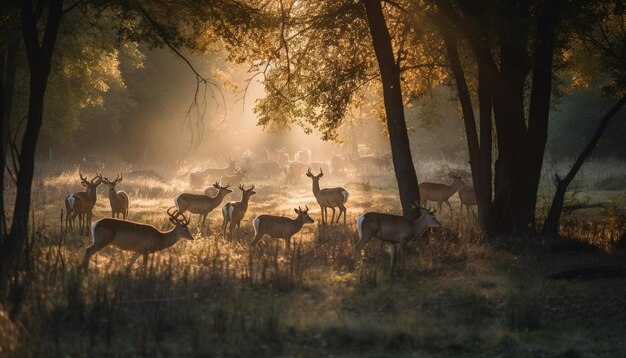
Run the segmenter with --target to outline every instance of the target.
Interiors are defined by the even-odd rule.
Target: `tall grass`
[[[400,254],[397,270],[391,274],[385,246],[373,241],[357,261],[352,254],[357,237],[355,218],[367,210],[400,213],[394,187],[384,178],[335,178],[326,175],[322,186],[340,184],[350,190],[347,225],[307,225],[295,237],[289,250],[282,241],[266,237],[253,249],[248,244],[254,234],[250,221],[256,214],[267,213],[294,216],[293,207],[308,205],[315,220],[320,221],[319,209],[307,180],[294,188],[274,179],[256,182],[258,194],[252,197],[239,240],[225,240],[220,232],[221,214],[218,209],[209,215],[209,235],[197,230],[197,216],[191,218],[195,241],[181,242],[162,252],[151,255],[145,269],[140,261],[127,272],[126,267],[132,254],[107,247],[93,257],[88,273],[79,268],[90,237],[60,230],[58,218],[64,196],[79,189],[77,170],[56,170],[53,175],[42,176],[35,190],[35,234],[33,250],[34,265],[18,324],[6,318],[8,307],[0,308],[0,355],[17,356],[312,356],[368,356],[555,355],[572,349],[583,354],[613,355],[626,348],[617,331],[626,315],[614,309],[625,298],[623,286],[610,282],[582,282],[571,286],[549,283],[544,274],[566,262],[577,262],[570,256],[556,260],[549,251],[534,243],[535,255],[521,257],[518,252],[483,240],[473,217],[441,213],[444,228],[431,231]],[[164,210],[173,204],[173,197],[186,188],[183,175],[168,183],[146,178],[125,178],[118,188],[131,193],[130,219],[165,229],[169,224]],[[583,226],[571,225],[572,234],[600,246],[615,239],[616,225],[610,232],[601,221]],[[594,324],[592,312],[585,304],[596,301],[614,314],[604,328]],[[100,188],[93,220],[110,216],[105,190]],[[602,332],[602,340],[584,340],[580,334],[592,332]],[[236,190],[226,200],[239,200],[241,194]],[[626,222],[618,216],[616,223]]]

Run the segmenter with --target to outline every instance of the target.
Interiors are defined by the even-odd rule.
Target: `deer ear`
[[[294,209],[294,212],[298,214],[299,214],[299,213],[298,209]]]

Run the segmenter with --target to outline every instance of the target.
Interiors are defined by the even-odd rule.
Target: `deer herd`
[[[181,193],[174,198],[174,205],[166,210],[170,223],[174,225],[173,229],[163,232],[151,225],[128,220],[129,198],[127,192],[115,190],[124,178],[120,173],[113,181],[98,173],[90,180],[79,172],[80,182],[87,190],[68,195],[65,199],[65,221],[61,209],[61,223],[68,231],[72,229],[78,216],[78,228],[82,234],[90,229],[92,244],[85,252],[83,265],[86,270],[91,257],[104,247],[115,246],[120,249],[134,252],[127,269],[142,255],[146,266],[148,255],[172,246],[180,239],[194,240],[189,228],[189,220],[185,213],[199,214],[199,230],[203,232],[208,215],[223,203],[225,197],[234,191],[229,187],[234,181],[241,193],[241,200],[224,203],[222,207],[222,217],[221,234],[231,241],[236,228],[236,240],[240,235],[240,227],[250,204],[251,197],[256,194],[254,184],[247,187],[240,183],[244,177],[243,172],[234,167],[234,162],[230,161],[227,167],[192,173],[193,181],[205,181],[208,177],[219,178],[205,194]],[[453,210],[449,199],[457,191],[461,204],[460,213],[464,207],[473,213],[471,206],[476,205],[476,198],[473,188],[462,181],[462,171],[453,171],[448,174],[453,181],[450,185],[425,182],[419,185],[421,203],[415,203],[414,210],[420,210],[415,220],[391,214],[368,212],[357,218],[358,240],[355,244],[354,254],[357,259],[366,245],[374,238],[389,244],[392,272],[395,262],[396,247],[399,243],[404,248],[407,243],[422,236],[429,227],[437,227],[441,225],[434,215],[435,211],[424,209],[429,201],[436,202],[440,212],[444,201],[452,214]],[[290,248],[291,238],[300,231],[305,224],[315,223],[309,214],[309,208],[305,204],[305,209],[297,207],[295,218],[265,214],[260,215],[252,220],[255,234],[249,245],[253,247],[266,235],[276,239],[284,239],[286,248]],[[320,165],[318,175],[312,172],[310,167],[304,172],[311,181],[313,194],[320,207],[322,224],[338,224],[342,216],[345,227],[349,192],[341,187],[320,188],[320,181],[325,172]],[[105,218],[91,224],[92,212],[97,200],[97,188],[101,183],[107,186],[112,218]],[[298,152],[302,159],[310,159],[310,152]],[[294,171],[299,170],[298,176],[303,172],[302,166],[294,165]],[[328,209],[332,209],[332,217],[328,220]],[[377,165],[386,165],[381,159]],[[335,220],[336,208],[339,212]]]

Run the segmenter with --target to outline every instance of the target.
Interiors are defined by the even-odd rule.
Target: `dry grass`
[[[534,240],[510,239],[513,245],[483,242],[471,217],[459,217],[456,201],[454,215],[442,212],[443,229],[429,233],[402,253],[395,275],[388,273],[388,254],[376,241],[370,244],[359,262],[353,259],[353,243],[356,238],[355,218],[367,210],[399,213],[393,181],[381,175],[365,178],[336,178],[326,175],[321,186],[342,185],[350,191],[347,225],[307,225],[295,237],[290,251],[281,242],[266,237],[254,250],[247,245],[254,233],[250,221],[261,212],[293,216],[293,207],[308,205],[315,220],[321,218],[308,179],[295,187],[276,181],[255,181],[258,194],[252,197],[239,240],[227,241],[220,235],[221,213],[217,210],[210,214],[210,235],[201,235],[197,229],[197,216],[191,219],[196,238],[193,242],[181,242],[151,257],[146,271],[139,262],[128,274],[124,269],[131,255],[108,247],[93,257],[88,274],[77,269],[90,238],[73,233],[59,232],[59,208],[66,193],[81,190],[76,170],[59,171],[44,177],[36,191],[35,209],[38,232],[35,242],[36,263],[19,325],[12,325],[0,308],[0,353],[17,356],[50,355],[77,356],[390,356],[554,356],[560,354],[591,356],[619,356],[626,348],[620,332],[624,332],[626,293],[623,279],[564,282],[547,280],[546,274],[581,263],[603,263],[621,260],[600,252],[568,254],[554,253]],[[118,188],[129,192],[131,199],[130,219],[167,228],[166,208],[174,204],[172,198],[186,188],[185,175],[172,169],[172,183],[145,178],[125,178]],[[571,229],[573,235],[601,245],[613,236],[596,224]],[[109,216],[108,200],[100,188],[93,220]],[[241,194],[236,190],[226,200],[239,200]]]

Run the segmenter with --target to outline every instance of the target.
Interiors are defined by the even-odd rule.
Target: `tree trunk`
[[[548,133],[548,125],[550,109],[552,81],[553,55],[555,47],[556,31],[560,16],[560,0],[544,0],[540,6],[540,16],[537,27],[533,53],[534,65],[532,77],[532,84],[530,98],[528,126],[528,162],[529,167],[527,180],[529,184],[529,190],[535,194],[530,197],[531,201],[530,205],[535,209],[537,200],[537,194]],[[534,209],[531,222],[535,222]]]
[[[382,81],[386,115],[395,173],[399,190],[399,194],[404,217],[416,219],[421,213],[414,207],[419,205],[420,199],[417,178],[412,158],[404,114],[399,65],[395,62],[391,39],[382,10],[380,0],[364,0],[371,36],[378,63]]]
[[[565,178],[561,179],[555,174],[556,193],[554,195],[548,216],[542,229],[542,234],[555,237],[559,235],[559,227],[560,217],[562,212],[565,194],[569,185],[586,159],[595,148],[604,131],[609,124],[611,119],[617,114],[626,103],[626,94],[602,117],[599,125],[590,141],[580,154]]]
[[[0,250],[0,267],[3,273],[8,273],[10,268],[19,264],[22,252],[27,240],[31,197],[31,189],[34,172],[34,165],[37,143],[42,122],[45,92],[50,71],[52,56],[63,12],[62,0],[53,0],[49,2],[43,36],[40,44],[38,38],[38,23],[42,16],[39,12],[34,10],[31,0],[21,0],[21,15],[22,31],[30,72],[30,87],[27,120],[25,131],[20,148],[19,159],[20,170],[17,176],[17,190],[11,229]]]
[[[480,143],[479,142],[472,102],[462,65],[460,61],[457,42],[444,29],[444,39],[449,60],[455,81],[462,110],[468,147],[473,182],[478,204],[479,220],[485,232],[490,233],[492,187],[491,158],[492,144],[491,133],[491,114],[492,110],[491,101],[491,90],[485,69],[479,68]]]

